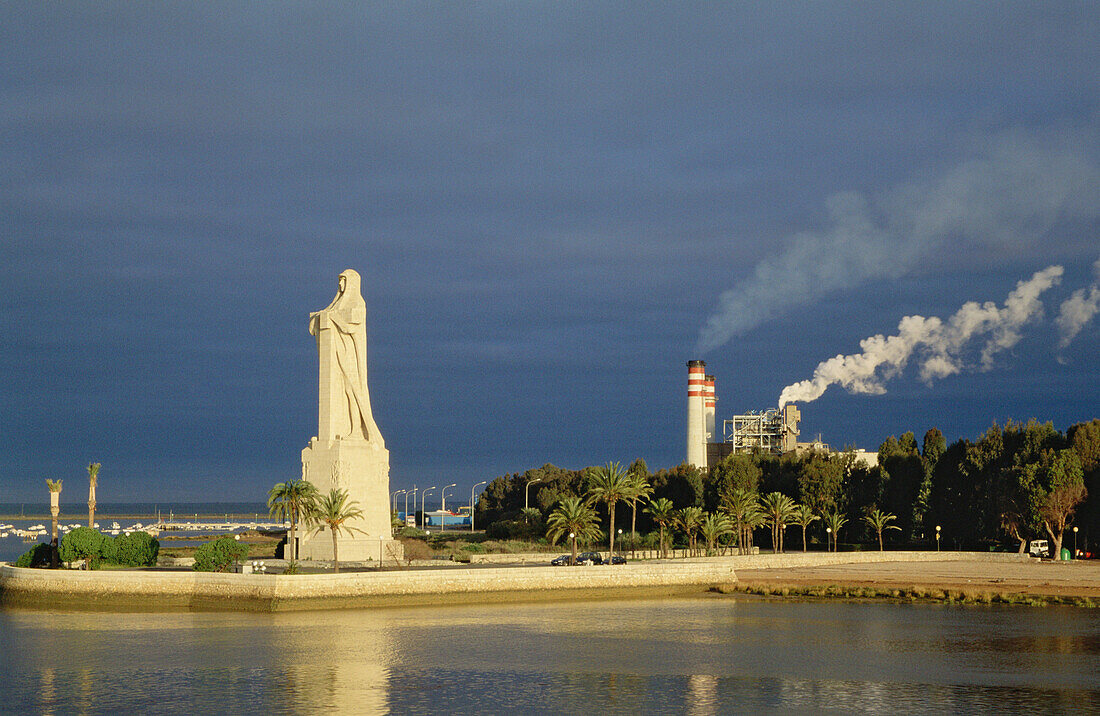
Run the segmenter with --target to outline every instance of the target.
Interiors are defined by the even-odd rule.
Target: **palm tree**
[[[708,556],[715,550],[717,540],[724,535],[730,534],[733,530],[731,521],[727,515],[720,513],[704,513],[704,517],[700,525],[700,531],[707,545]]]
[[[733,521],[738,540],[739,554],[746,554],[752,542],[751,533],[752,528],[759,522],[758,518],[760,511],[757,495],[752,491],[741,489],[737,489],[722,498],[721,508],[728,513]]]
[[[685,534],[687,536],[690,553],[694,556],[696,551],[696,539],[695,535],[702,523],[703,519],[703,512],[701,508],[692,506],[683,508],[675,513],[675,519],[676,523]]]
[[[88,528],[94,528],[94,516],[96,504],[96,488],[98,480],[98,475],[101,465],[99,462],[92,462],[87,467],[90,484],[88,505],[89,511]]]
[[[887,513],[875,508],[869,514],[864,517],[864,521],[873,529],[877,532],[880,551],[884,551],[883,538],[883,529],[889,529],[902,530],[898,525],[889,524],[897,518],[894,514]]]
[[[637,504],[639,500],[646,499],[652,494],[653,490],[645,474],[639,473],[628,473],[631,483],[631,492],[628,498],[631,504],[632,513],[631,528],[631,553],[633,557],[634,547],[636,541],[636,524]]]
[[[772,527],[772,535],[773,553],[780,553],[783,549],[783,535],[785,528],[792,518],[795,508],[795,502],[788,496],[780,492],[772,492],[762,498],[761,505],[766,519],[766,523]]]
[[[674,520],[674,507],[672,501],[666,498],[649,499],[650,505],[645,510],[653,519],[658,524],[660,533],[660,550],[662,558],[667,558],[667,552],[665,538],[665,527]]]
[[[315,525],[314,532],[319,533],[327,527],[331,530],[333,543],[333,573],[339,573],[338,550],[338,532],[343,531],[350,535],[355,532],[363,533],[360,529],[348,526],[346,522],[350,520],[362,518],[363,514],[356,501],[348,501],[348,491],[341,489],[333,488],[328,494],[321,497],[314,508],[307,516],[303,515],[309,523]]]
[[[51,567],[56,568],[58,565],[58,530],[59,508],[59,498],[62,487],[62,480],[52,480],[47,478],[46,481],[50,494],[52,527],[51,556]]]
[[[835,511],[833,513],[824,513],[823,520],[827,529],[827,533],[831,535],[832,545],[832,551],[836,551],[838,538],[840,529],[847,523],[847,519],[843,515]]]
[[[278,483],[270,490],[267,504],[271,515],[279,520],[288,519],[290,523],[288,538],[289,551],[291,560],[296,560],[298,556],[296,533],[297,524],[314,511],[319,499],[319,494],[314,484],[304,479],[292,479],[284,483]]]
[[[550,514],[547,519],[548,530],[547,535],[551,542],[555,543],[563,536],[567,535],[571,538],[572,564],[576,563],[577,550],[576,543],[578,537],[585,541],[600,537],[596,514],[587,504],[577,497],[570,496],[562,499],[557,506]]]
[[[806,531],[809,525],[819,518],[808,505],[801,504],[796,506],[795,510],[792,514],[792,522],[802,527],[802,539],[803,551],[807,552],[807,542]]]
[[[606,466],[592,469],[589,474],[587,498],[589,503],[602,502],[607,503],[609,516],[609,551],[613,552],[613,548],[615,536],[615,504],[619,501],[628,500],[633,492],[633,483],[619,463],[613,463],[609,462]]]

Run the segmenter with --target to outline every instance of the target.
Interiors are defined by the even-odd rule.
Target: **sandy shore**
[[[950,561],[865,563],[759,569],[743,568],[737,570],[738,584],[744,586],[798,587],[835,585],[849,587],[904,588],[912,587],[1014,593],[1039,596],[1100,597],[1100,560],[1063,562],[990,562]]]

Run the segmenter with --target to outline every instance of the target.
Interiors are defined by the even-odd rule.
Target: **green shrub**
[[[486,552],[486,549],[484,545],[479,543],[467,543],[462,546],[460,550],[470,553],[476,553],[480,554]]]
[[[218,572],[224,571],[231,565],[240,560],[246,559],[249,551],[249,546],[230,537],[224,536],[203,544],[195,552],[193,569],[197,571]]]
[[[110,564],[119,564],[117,555],[118,549],[118,538],[105,537],[101,547],[100,556],[103,561]]]
[[[59,558],[65,562],[75,562],[88,559],[90,567],[95,568],[102,559],[104,550],[104,542],[111,542],[110,538],[92,528],[84,527],[79,527],[66,534],[61,538],[59,546]]]
[[[18,558],[14,565],[17,567],[38,567],[50,564],[51,549],[50,545],[46,543],[39,543]]]
[[[130,566],[151,566],[156,564],[159,548],[159,542],[148,533],[141,531],[137,531],[119,537],[112,541],[115,552],[112,558],[104,554],[104,558],[118,564]]]

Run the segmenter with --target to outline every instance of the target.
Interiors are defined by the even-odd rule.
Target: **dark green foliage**
[[[88,559],[91,567],[95,568],[103,558],[105,551],[110,551],[110,547],[105,547],[105,543],[112,541],[109,537],[92,528],[80,527],[73,530],[61,538],[59,545],[59,558],[64,562],[75,562]]]
[[[704,503],[703,473],[694,466],[685,462],[673,468],[659,471],[653,475],[652,484],[654,497],[662,497],[672,500],[675,509],[681,509],[687,507],[702,507]]]
[[[1086,501],[1078,509],[1075,520],[1082,532],[1080,545],[1093,544],[1100,538],[1100,419],[1094,419],[1086,423],[1080,423],[1069,428],[1067,438],[1071,449],[1077,454],[1083,473],[1084,485],[1087,491]]]
[[[490,482],[479,496],[475,508],[475,520],[478,525],[487,525],[500,520],[515,520],[521,518],[528,483],[532,483],[528,492],[530,507],[537,508],[545,515],[565,496],[578,496],[584,494],[584,471],[567,470],[547,463],[543,467],[496,478]]]
[[[879,447],[879,464],[885,474],[886,480],[880,508],[897,516],[897,524],[904,539],[909,539],[913,534],[915,525],[922,516],[917,509],[918,500],[925,475],[924,464],[918,451],[916,439],[912,432],[906,432],[899,438],[890,437]]]
[[[41,543],[36,545],[19,557],[13,566],[20,567],[40,567],[49,565],[51,554],[51,548],[49,544],[45,543]]]
[[[116,553],[113,559],[107,557],[107,561],[113,561],[118,564],[129,566],[151,566],[156,564],[159,548],[159,542],[146,532],[138,531],[117,538],[113,540]]]
[[[492,539],[503,540],[513,540],[534,541],[544,534],[545,528],[541,521],[537,522],[533,521],[529,522],[519,519],[517,520],[503,520],[489,524],[486,530],[486,536]]]
[[[238,561],[246,559],[249,551],[249,546],[230,537],[221,537],[200,546],[195,552],[193,569],[197,571],[222,572]]]
[[[820,514],[842,510],[845,502],[845,482],[851,467],[848,460],[842,456],[813,451],[802,458],[798,467],[796,480],[798,501],[812,509],[815,513]],[[791,470],[795,463],[788,463],[787,469]]]
[[[762,474],[762,470],[753,456],[742,454],[730,454],[712,468],[710,477],[705,486],[705,496],[706,510],[714,512],[724,499],[728,499],[738,489],[754,493],[757,492]]]
[[[1079,526],[1078,545],[1089,549],[1100,536],[1100,419],[1075,425],[1063,435],[1050,424],[1032,420],[1026,423],[1010,422],[1003,428],[995,424],[974,441],[963,439],[949,445],[940,429],[930,428],[919,445],[913,432],[886,439],[880,448],[880,465],[869,469],[849,456],[817,452],[728,456],[706,474],[686,463],[648,475],[652,500],[669,499],[675,508],[700,507],[712,512],[722,509],[723,495],[742,488],[761,494],[780,492],[821,513],[836,511],[848,519],[844,540],[872,539],[877,549],[877,538],[864,519],[874,508],[894,514],[902,531],[891,533],[898,543],[934,547],[937,524],[942,528],[943,548],[1017,548],[1020,541],[1049,537],[1038,510],[1045,504],[1048,513],[1057,506],[1064,515],[1075,497],[1087,493],[1086,503],[1076,506],[1068,527]],[[524,488],[530,481],[530,505],[547,517],[565,498],[585,495],[584,470],[576,471],[548,466],[495,479],[477,504],[477,524],[499,539],[527,539],[527,527],[539,523],[532,513],[523,518]],[[659,530],[649,510],[639,507],[636,527],[640,534]],[[630,501],[617,502],[615,526],[631,525]],[[824,523],[811,525],[809,540],[824,541]],[[649,472],[643,461],[634,460],[627,473]],[[601,509],[600,523],[607,527],[607,512]],[[1080,473],[1083,487],[1073,478]]]

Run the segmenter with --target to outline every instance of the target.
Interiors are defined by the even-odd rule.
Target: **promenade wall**
[[[709,587],[736,583],[736,569],[782,568],[892,561],[1028,561],[1026,556],[998,553],[918,552],[814,553],[816,552],[646,561],[614,566],[552,567],[547,565],[506,567],[468,567],[331,574],[270,575],[173,571],[87,571],[30,569],[0,566],[0,604],[57,608],[104,609],[113,611],[178,609],[199,610],[227,609],[265,611],[373,606],[633,597],[700,593]]]
[[[631,565],[576,567],[479,567],[297,575],[293,576],[172,571],[93,571],[49,570],[0,567],[0,604],[9,605],[121,610],[194,609],[227,609],[271,611],[362,606],[405,605],[524,600],[558,600],[567,598],[671,595],[736,582],[735,572],[729,564],[637,563]]]

